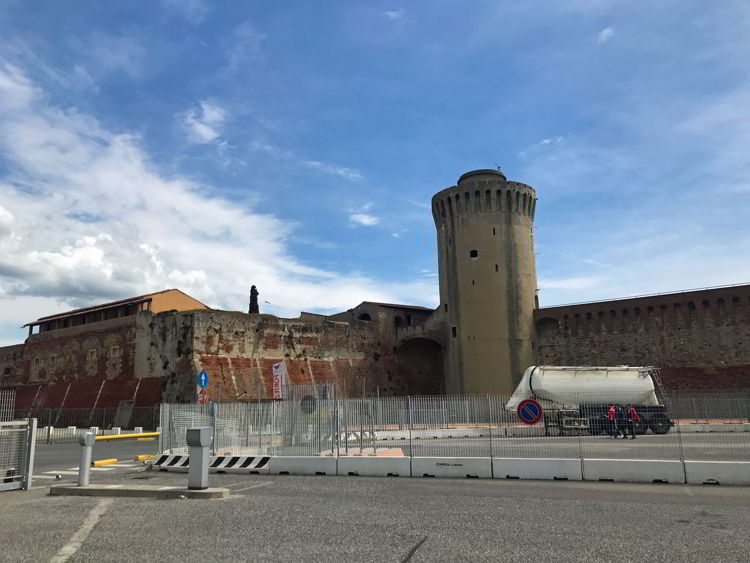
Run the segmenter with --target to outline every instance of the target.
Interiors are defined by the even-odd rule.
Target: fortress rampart
[[[538,347],[537,363],[552,365],[654,365],[662,368],[664,387],[676,389],[750,388],[750,285],[733,286],[598,302],[543,308],[535,312]]]

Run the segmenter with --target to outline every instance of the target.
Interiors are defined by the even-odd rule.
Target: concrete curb
[[[111,459],[107,459],[92,461],[91,463],[91,467],[99,467],[109,465],[117,464],[120,460],[119,460],[115,458],[109,458]]]
[[[225,488],[209,488],[201,490],[189,490],[185,488],[173,487],[161,487],[141,485],[94,485],[80,486],[70,485],[68,486],[55,486],[50,488],[49,496],[128,497],[167,499],[175,499],[183,497],[194,499],[208,499],[225,498],[229,496],[230,490]]]

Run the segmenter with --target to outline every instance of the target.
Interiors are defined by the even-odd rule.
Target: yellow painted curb
[[[154,438],[137,438],[136,441],[153,441],[156,439]]]
[[[92,461],[91,464],[92,467],[96,467],[115,464],[118,463],[118,459],[114,458],[110,458],[112,459],[106,459],[102,460]]]
[[[136,455],[134,459],[134,461],[145,461],[152,460],[156,459],[157,455],[148,454],[144,454],[146,455]]]
[[[128,434],[102,435],[95,438],[98,441],[107,440],[124,439],[128,439],[150,437],[156,437],[161,434],[158,432],[149,432],[151,433]]]

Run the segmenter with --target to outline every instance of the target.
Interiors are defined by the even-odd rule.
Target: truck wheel
[[[645,434],[646,433],[648,429],[648,425],[646,421],[645,422],[643,418],[641,418],[641,420],[637,422],[634,423],[634,429],[636,434],[641,435]]]
[[[649,426],[655,434],[664,434],[668,433],[671,427],[671,424],[668,418],[663,413],[659,413],[650,418]]]

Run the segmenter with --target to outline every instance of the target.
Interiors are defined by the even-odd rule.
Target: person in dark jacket
[[[622,406],[618,405],[616,408],[616,417],[617,433],[622,435],[623,438],[626,438],[626,415],[624,410]]]

